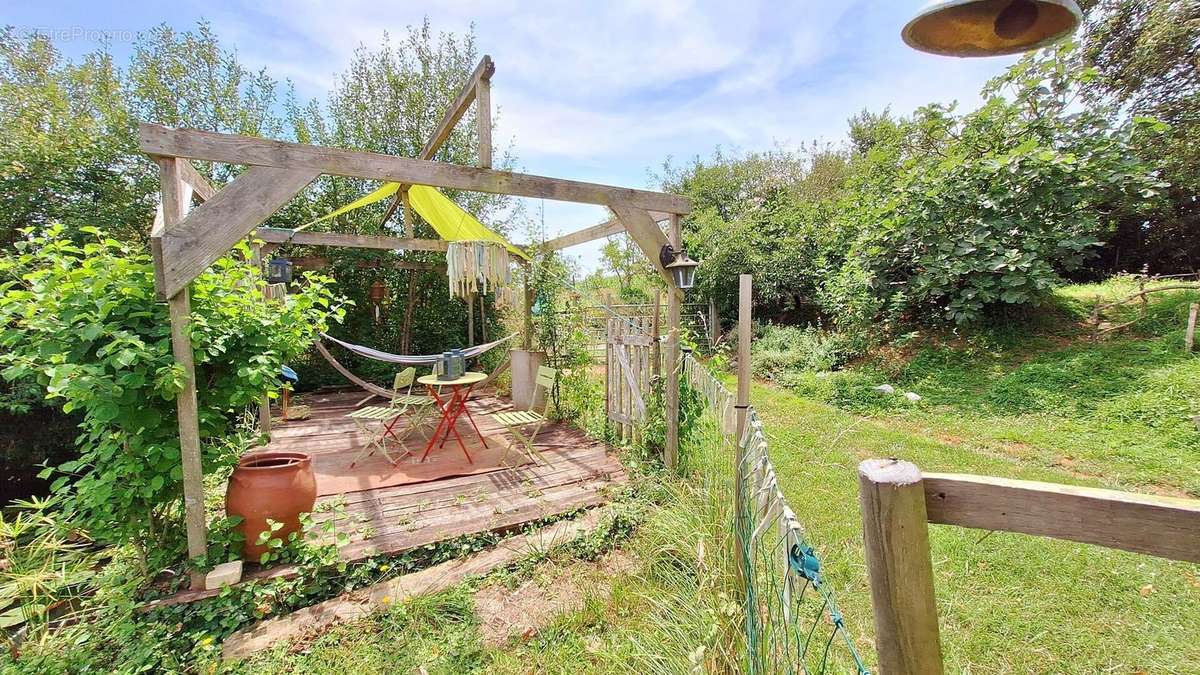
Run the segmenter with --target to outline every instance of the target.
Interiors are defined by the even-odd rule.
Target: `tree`
[[[925,106],[894,130],[890,119],[867,121],[883,128],[859,165],[839,213],[858,233],[837,276],[824,288],[826,310],[844,322],[893,318],[970,323],[1007,306],[1035,304],[1065,274],[1081,267],[1124,215],[1141,212],[1164,185],[1136,150],[1162,131],[1163,124],[1144,119],[1123,120],[1115,107],[1093,105],[1077,111],[1074,106],[1082,88],[1096,73],[1075,65],[1070,44],[1026,57],[984,88],[987,103],[975,112],[959,116],[951,106]]]
[[[1094,0],[1090,5],[1078,57],[1083,64],[1094,68],[1097,76],[1084,84],[1084,90],[1095,100],[1116,103],[1130,116],[1154,117],[1170,125],[1166,132],[1148,140],[1139,150],[1162,167],[1163,178],[1170,184],[1168,199],[1161,202],[1158,209],[1122,220],[1105,249],[1103,263],[1106,271],[1149,269],[1165,273],[1200,269],[1200,210],[1194,197],[1200,192],[1200,49],[1200,3],[1195,0]]]

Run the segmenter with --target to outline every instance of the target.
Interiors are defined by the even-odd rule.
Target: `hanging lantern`
[[[268,264],[268,280],[269,284],[288,283],[292,280],[292,264],[288,259],[281,257],[273,257]]]
[[[917,50],[940,55],[964,57],[994,56],[1020,53],[1049,45],[1067,36],[1077,28],[1082,19],[1082,13],[1075,0],[935,0],[924,7],[903,29],[901,34],[905,43]]]
[[[381,281],[377,279],[371,284],[369,292],[369,297],[372,303],[376,305],[381,304],[386,294],[386,285]]]
[[[676,286],[683,291],[693,287],[696,269],[700,264],[688,256],[683,246],[677,254],[672,246],[667,244],[660,251],[660,261],[666,270],[670,272]]]

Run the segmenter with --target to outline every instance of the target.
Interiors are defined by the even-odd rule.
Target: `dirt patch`
[[[579,563],[554,570],[552,574],[538,574],[514,588],[509,588],[499,583],[492,583],[480,589],[475,595],[475,610],[480,622],[480,634],[485,645],[496,648],[514,638],[529,639],[559,616],[581,609],[589,597],[608,599],[612,589],[611,578],[635,570],[638,562],[631,554],[618,550],[607,553],[594,563]]]

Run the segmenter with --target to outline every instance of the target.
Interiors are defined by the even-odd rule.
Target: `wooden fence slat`
[[[929,522],[990,530],[998,530],[1045,536],[1154,555],[1177,560],[1200,562],[1200,501],[1095,488],[971,475],[934,473],[923,475]]]

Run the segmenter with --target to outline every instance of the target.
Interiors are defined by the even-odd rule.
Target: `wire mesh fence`
[[[767,432],[753,407],[747,407],[745,429],[736,439],[737,411],[733,394],[689,353],[682,361],[683,379],[700,397],[724,434],[738,446],[735,488],[737,497],[733,523],[745,614],[746,671],[752,673],[868,673],[849,633],[830,585],[826,583],[817,551],[806,541],[801,524],[783,494],[771,460]]]

